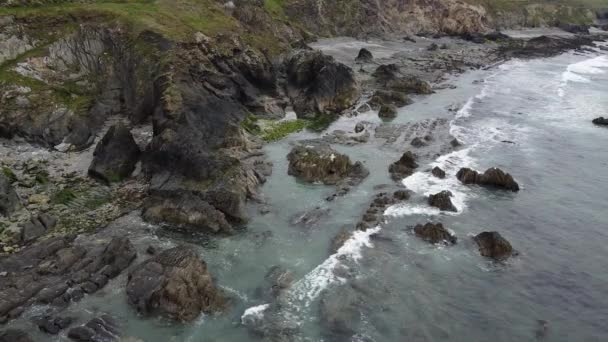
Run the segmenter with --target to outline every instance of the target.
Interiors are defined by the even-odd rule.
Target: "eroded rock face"
[[[474,237],[474,241],[478,244],[480,254],[485,257],[501,260],[505,259],[509,257],[514,253],[513,249],[511,245],[500,233],[496,232],[483,232],[478,235]]]
[[[428,201],[429,205],[438,208],[442,211],[449,211],[456,212],[457,210],[450,198],[454,195],[449,191],[442,191],[442,192],[435,194],[430,195]]]
[[[179,321],[192,321],[202,313],[209,313],[221,310],[225,307],[226,301],[222,293],[215,285],[211,276],[208,271],[205,263],[201,261],[197,254],[187,247],[179,246],[162,252],[139,265],[130,272],[127,287],[128,303],[143,315],[160,314]]]
[[[297,52],[287,59],[285,63],[287,82],[287,93],[291,100],[294,109],[299,118],[313,118],[319,114],[338,114],[354,105],[360,95],[360,90],[352,70],[347,66],[335,61],[332,57],[325,55],[318,51],[301,50]]]
[[[6,176],[0,171],[0,215],[9,216],[16,211],[22,207],[20,200],[11,183],[11,179]]]
[[[232,226],[227,220],[225,215],[207,202],[195,195],[186,193],[176,199],[153,196],[149,198],[144,205],[144,210],[141,215],[146,221],[158,224],[165,223],[183,228],[200,230],[215,233],[230,233],[233,231]]]
[[[360,162],[352,163],[349,157],[337,152],[327,145],[319,144],[315,146],[310,145],[294,147],[288,156],[289,164],[288,174],[310,183],[317,182],[321,182],[327,185],[334,185],[347,178],[364,179],[369,173]]]
[[[416,162],[416,156],[410,151],[406,151],[400,159],[389,166],[389,172],[393,180],[398,181],[413,174],[414,170],[419,166]]]
[[[434,244],[440,243],[455,244],[458,239],[453,235],[440,223],[435,224],[431,223],[427,223],[423,225],[419,225],[415,226],[414,231],[416,235],[424,240]]]
[[[475,184],[507,190],[515,192],[519,191],[519,185],[510,174],[506,173],[500,169],[496,168],[491,168],[487,170],[482,174],[479,174],[478,172],[468,168],[461,168],[458,172],[456,176],[463,184]]]
[[[132,135],[129,129],[122,125],[116,125],[111,127],[106,134],[98,144],[94,152],[94,158],[89,168],[89,175],[100,179],[108,183],[120,181],[130,176],[134,170],[139,158],[141,152]]]
[[[116,237],[109,241],[101,241],[83,245],[75,243],[69,238],[53,238],[42,241],[8,257],[0,260],[0,269],[7,272],[6,276],[0,277],[0,318],[7,319],[17,318],[28,306],[37,303],[48,304],[55,306],[63,307],[81,299],[85,293],[92,293],[104,287],[109,280],[117,276],[130,265],[137,255],[134,247],[128,239],[123,237]]]

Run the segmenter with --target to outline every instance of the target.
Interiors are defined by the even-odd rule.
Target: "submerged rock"
[[[491,258],[499,260],[505,259],[509,257],[513,254],[513,249],[510,243],[503,237],[497,232],[483,232],[473,238],[479,247],[479,251],[482,256]]]
[[[419,148],[422,147],[427,146],[427,144],[422,138],[418,137],[417,137],[413,139],[410,144],[415,147]]]
[[[373,55],[368,49],[364,48],[363,48],[359,51],[358,55],[355,60],[358,62],[363,62],[367,63],[373,61]]]
[[[337,114],[354,105],[360,94],[359,87],[352,70],[347,66],[334,60],[333,57],[325,55],[320,51],[302,50],[295,53],[287,59],[285,65],[287,81],[287,93],[291,100],[294,110],[300,118],[313,118],[319,114]]]
[[[424,240],[434,244],[441,243],[456,244],[457,238],[453,235],[440,223],[435,224],[431,223],[427,223],[424,225],[418,224],[420,225],[415,226],[414,231],[416,235]]]
[[[25,332],[21,330],[15,329],[8,329],[0,332],[0,342],[34,342],[34,340]]]
[[[442,211],[449,211],[456,212],[457,210],[450,198],[454,195],[449,191],[443,191],[436,194],[431,194],[428,199],[428,203],[432,206],[438,208]]]
[[[604,126],[608,126],[608,118],[600,117],[593,119],[592,122],[593,124],[598,125]]]
[[[138,265],[129,274],[127,285],[127,294],[129,304],[142,314],[149,315],[157,313],[179,321],[192,321],[202,313],[209,313],[222,310],[226,303],[223,293],[215,285],[206,265],[193,250],[180,246],[162,252]]]
[[[299,213],[295,214],[290,220],[290,224],[295,225],[303,226],[309,228],[317,224],[321,220],[329,215],[331,208],[315,207],[316,208]]]
[[[0,215],[7,216],[7,217],[22,207],[20,200],[11,183],[11,179],[2,172],[0,172]]]
[[[294,147],[287,157],[289,162],[288,174],[310,183],[317,182],[321,182],[327,185],[335,185],[347,178],[360,179],[366,178],[369,173],[362,163],[358,162],[352,163],[348,156],[338,153],[327,145],[321,144],[314,145],[300,146]]]
[[[358,306],[360,301],[353,289],[348,286],[325,291],[320,301],[320,319],[323,335],[330,341],[351,341],[361,323],[361,313]]]
[[[446,177],[446,172],[439,167],[437,166],[433,168],[431,172],[433,176],[437,177],[438,178],[442,179]]]
[[[111,127],[104,137],[98,144],[94,152],[94,158],[89,168],[89,174],[94,177],[109,183],[120,181],[130,176],[134,170],[139,158],[141,152],[132,135],[128,128],[122,125],[116,125]]]
[[[519,185],[510,174],[506,173],[500,169],[496,168],[490,168],[480,175],[478,172],[468,168],[461,168],[458,172],[456,176],[463,184],[475,184],[509,190],[515,192],[519,191]]]
[[[358,122],[355,127],[355,133],[360,133],[364,131],[365,130],[365,126],[364,123],[360,122]]]
[[[400,159],[389,166],[389,172],[393,180],[399,181],[413,174],[414,170],[419,166],[416,162],[416,155],[410,151],[406,151]]]

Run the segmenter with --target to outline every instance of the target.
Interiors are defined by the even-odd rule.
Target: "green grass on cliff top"
[[[175,40],[190,40],[195,32],[199,31],[209,35],[214,35],[221,32],[238,32],[239,26],[237,20],[226,14],[218,4],[211,0],[115,0],[113,1],[99,1],[87,3],[64,2],[58,3],[52,2],[48,5],[34,6],[4,7],[0,8],[0,15],[10,15],[31,20],[38,18],[65,16],[87,18],[98,17],[103,20],[118,20],[129,25],[136,31],[151,30]]]

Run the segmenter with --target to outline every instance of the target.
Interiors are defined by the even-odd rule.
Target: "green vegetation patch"
[[[62,190],[61,190],[53,194],[51,198],[51,203],[54,204],[60,204],[65,205],[77,198],[77,195],[75,191],[71,189],[67,188]]]
[[[296,120],[276,122],[263,129],[261,136],[264,141],[269,142],[276,141],[284,138],[290,134],[296,132],[300,131],[310,126],[310,121],[299,119]]]

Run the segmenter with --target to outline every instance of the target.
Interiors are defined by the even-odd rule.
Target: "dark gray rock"
[[[383,119],[394,119],[397,115],[397,110],[396,106],[392,105],[382,105],[379,111],[378,116]]]
[[[418,166],[416,162],[416,155],[410,151],[406,151],[399,160],[393,163],[389,167],[389,172],[393,180],[398,181],[411,175]]]
[[[463,184],[473,184],[507,190],[515,192],[519,191],[519,185],[510,174],[506,173],[500,169],[496,168],[490,168],[480,175],[477,171],[467,168],[463,168],[458,171],[456,176]]]
[[[335,61],[332,57],[325,55],[318,51],[302,50],[295,53],[286,59],[285,66],[287,81],[287,93],[291,100],[294,109],[299,118],[313,118],[319,114],[337,114],[354,105],[360,94],[360,90],[352,70],[345,65]]]
[[[603,126],[608,126],[608,118],[600,117],[593,119],[592,122],[593,124]]]
[[[130,176],[139,160],[141,152],[132,135],[128,128],[122,125],[116,125],[111,127],[106,134],[98,144],[94,152],[94,158],[89,168],[89,175],[109,183],[120,181]]]
[[[438,178],[443,179],[447,176],[446,175],[445,171],[440,168],[440,167],[437,166],[433,168],[431,172],[433,176],[437,177]]]
[[[474,241],[478,244],[480,254],[485,257],[492,258],[498,260],[503,260],[509,257],[514,253],[513,249],[511,245],[500,233],[496,232],[483,232],[478,235],[474,237]]]
[[[436,194],[430,194],[428,201],[429,205],[439,208],[442,211],[449,211],[456,212],[457,210],[451,201],[450,197],[454,195],[449,191],[443,191]]]
[[[116,321],[109,315],[103,315],[92,319],[84,325],[70,329],[67,336],[72,340],[78,342],[118,342],[120,339],[119,327]]]
[[[373,55],[368,49],[362,48],[359,52],[355,60],[358,62],[368,63],[373,61]]]
[[[206,265],[195,252],[185,246],[179,246],[162,252],[138,265],[129,274],[127,286],[128,303],[140,313],[145,315],[160,314],[179,321],[192,321],[203,312],[208,313],[222,310],[226,306],[226,301],[222,292],[215,285]]]
[[[362,122],[358,122],[355,127],[355,133],[360,133],[364,131],[365,130],[365,126]]]
[[[0,342],[34,342],[34,340],[25,332],[21,330],[15,329],[8,329],[0,332]]]
[[[288,174],[310,183],[319,182],[329,185],[335,185],[348,179],[355,181],[359,181],[367,177],[369,173],[365,167],[359,162],[352,163],[349,157],[339,153],[326,144],[316,144],[314,145],[299,145],[293,148],[287,157],[289,163]]]
[[[396,91],[388,90],[378,90],[374,92],[374,93],[369,103],[372,108],[379,108],[384,105],[393,105],[397,107],[402,107],[413,103],[413,101],[409,98],[405,92]]]
[[[9,216],[13,213],[18,210],[22,207],[21,203],[17,194],[11,183],[11,179],[6,176],[3,172],[0,172],[0,215]]]
[[[453,235],[440,223],[435,224],[431,223],[428,223],[424,225],[418,225],[413,229],[416,235],[424,240],[434,244],[441,243],[451,244],[455,244],[457,240],[455,236]]]
[[[427,144],[424,140],[419,137],[417,137],[413,139],[410,144],[415,147],[419,148],[422,147],[427,146]]]

